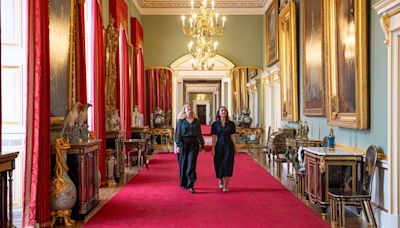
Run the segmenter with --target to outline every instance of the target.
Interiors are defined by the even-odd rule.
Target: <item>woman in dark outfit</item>
[[[196,171],[196,166],[199,149],[199,145],[201,145],[204,151],[204,140],[202,136],[199,119],[197,118],[190,105],[191,104],[185,104],[179,114],[175,132],[175,140],[177,148],[175,152],[179,154],[178,160],[179,164],[180,178],[180,186],[184,188],[189,188],[191,193],[195,193],[194,184],[197,178]]]
[[[217,119],[212,125],[211,133],[212,135],[212,151],[211,153],[214,157],[214,164],[216,176],[219,180],[218,185],[220,189],[224,192],[228,192],[228,186],[230,177],[232,177],[234,161],[234,156],[236,149],[236,128],[234,123],[229,120],[228,112],[225,106],[219,107],[216,119]]]

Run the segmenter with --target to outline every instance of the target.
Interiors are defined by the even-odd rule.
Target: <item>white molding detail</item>
[[[380,21],[385,20],[381,24],[384,33],[388,48],[388,80],[387,84],[388,108],[387,112],[388,118],[388,134],[387,138],[388,148],[387,154],[388,160],[387,169],[387,179],[384,184],[385,189],[382,196],[381,194],[378,199],[383,198],[387,212],[383,211],[380,215],[381,218],[379,226],[384,227],[400,227],[400,222],[399,218],[400,214],[400,166],[400,154],[399,156],[400,142],[399,134],[400,128],[400,103],[399,94],[400,84],[399,85],[400,68],[399,64],[400,58],[400,0],[381,0],[373,5],[377,13],[382,17]]]
[[[190,0],[185,1],[177,0],[173,1],[153,0],[132,0],[141,15],[177,15],[188,14],[190,10]],[[215,7],[215,11],[221,14],[238,15],[257,15],[264,14],[270,4],[271,4],[272,0],[250,0],[244,1],[230,0],[226,0],[222,2],[216,1]],[[199,9],[199,3],[195,1],[195,9]]]

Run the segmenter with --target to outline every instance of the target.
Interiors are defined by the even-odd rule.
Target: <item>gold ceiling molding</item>
[[[177,14],[179,15],[185,12],[191,7],[190,0],[132,0],[135,4],[141,14],[147,15],[156,14],[170,14],[172,15]],[[221,1],[215,0],[215,8],[217,8],[220,13],[225,14],[263,14],[265,11],[267,6],[270,4],[271,0],[219,0]],[[195,8],[199,8],[200,4],[200,0],[195,0]]]

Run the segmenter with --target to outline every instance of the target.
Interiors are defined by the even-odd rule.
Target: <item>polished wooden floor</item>
[[[264,154],[256,151],[249,154],[254,158],[254,160],[268,172],[281,182],[282,185],[284,186],[299,198],[305,204],[313,211],[317,214],[328,224],[330,224],[330,213],[329,208],[325,216],[322,215],[322,212],[319,206],[307,202],[305,198],[300,196],[296,192],[296,183],[294,179],[287,175],[288,173],[287,165],[283,163],[280,177],[278,177],[277,172],[277,166],[275,162],[268,162]],[[138,173],[138,167],[133,167],[129,168],[126,168],[125,176],[116,187],[104,187],[100,189],[100,201],[99,205],[95,208],[86,216],[85,221],[76,221],[75,227],[83,227],[84,222],[87,221],[101,209],[126,183],[134,176]],[[352,228],[355,227],[370,227],[365,221],[361,220],[361,218],[347,209],[346,214],[346,227]],[[150,163],[150,169],[151,167],[151,161]]]

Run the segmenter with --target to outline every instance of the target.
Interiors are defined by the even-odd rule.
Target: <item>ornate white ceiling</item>
[[[135,4],[141,14],[146,15],[169,15],[167,14],[175,15],[188,14],[190,9],[190,0],[132,0]],[[269,4],[270,4],[271,0],[215,0],[215,8],[216,12],[223,14],[263,14]],[[200,0],[195,0],[195,9],[198,9],[200,5]]]

